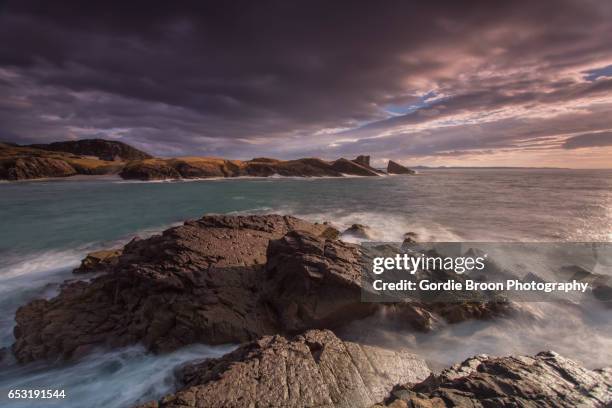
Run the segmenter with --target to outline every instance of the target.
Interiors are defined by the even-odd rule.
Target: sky
[[[455,166],[516,166],[598,168],[612,168],[612,0],[448,1],[318,1],[192,1],[168,2],[142,1],[0,1],[0,140],[22,144],[89,138],[120,140],[159,156],[203,155],[243,159],[264,156],[281,158],[320,157],[327,159],[369,154],[377,166],[390,158],[406,165]]]

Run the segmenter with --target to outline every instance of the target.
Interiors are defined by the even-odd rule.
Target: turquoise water
[[[526,241],[612,241],[612,171],[528,170],[429,170],[414,177],[400,176],[373,178],[314,179],[248,179],[177,182],[127,182],[116,179],[68,179],[0,184],[0,347],[9,346],[13,340],[14,313],[18,306],[36,297],[50,297],[57,293],[60,282],[73,277],[71,271],[90,250],[121,245],[136,235],[146,236],[187,219],[210,213],[279,213],[295,215],[314,221],[330,221],[341,229],[358,222],[372,227],[373,239],[397,241],[408,231],[416,232],[421,240]],[[356,332],[369,334],[366,341],[409,347],[432,362],[446,365],[481,352],[494,354],[531,353],[552,348],[593,366],[612,363],[612,334],[609,311],[596,310],[560,309],[558,305],[529,305],[541,319],[531,320],[514,319],[495,322],[473,322],[451,326],[427,335],[408,333],[383,326],[375,330],[369,325],[367,330],[357,324]],[[195,356],[219,355],[230,347],[213,348],[200,345],[165,356],[151,356],[138,348],[101,352],[71,366],[46,365],[10,366],[0,374],[0,392],[12,387],[70,388],[73,397],[58,405],[64,407],[124,407],[138,400],[155,398],[172,389],[172,369]],[[0,399],[0,406],[48,406],[21,404]],[[117,396],[102,399],[96,396],[113,393]],[[375,321],[384,321],[384,316],[376,316]]]

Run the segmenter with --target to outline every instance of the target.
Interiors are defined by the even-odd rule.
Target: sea
[[[401,241],[406,232],[414,232],[420,241],[539,242],[612,242],[612,170],[518,169],[428,169],[411,176],[324,178],[250,178],[152,182],[126,181],[113,177],[85,177],[0,183],[0,349],[13,343],[14,313],[18,307],[35,298],[56,296],[61,282],[75,278],[71,271],[89,251],[121,246],[136,236],[146,237],[205,214],[287,214],[318,222],[328,221],[341,230],[359,222],[370,227],[372,241]],[[346,327],[341,334],[347,338],[390,347],[404,347],[425,358],[435,370],[478,354],[530,354],[551,349],[593,368],[612,364],[612,308],[599,305],[571,305],[549,302],[523,304],[530,312],[510,318],[447,325],[427,334],[396,326],[382,313]],[[101,350],[73,363],[50,362],[19,365],[9,359],[0,368],[0,407],[126,407],[163,396],[177,386],[173,375],[178,366],[192,360],[223,355],[237,345],[212,346],[197,344],[163,355],[152,355],[139,346],[109,351]],[[67,397],[62,400],[29,401],[7,400],[6,395],[9,389],[65,389]]]

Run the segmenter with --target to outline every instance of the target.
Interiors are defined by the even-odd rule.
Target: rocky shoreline
[[[232,407],[255,406],[295,407],[393,407],[488,406],[602,406],[612,399],[612,380],[609,369],[590,371],[551,352],[532,357],[476,358],[434,376],[424,361],[411,353],[343,341],[332,330],[380,311],[383,304],[361,302],[361,271],[367,258],[362,247],[341,241],[341,232],[326,223],[312,223],[290,216],[273,215],[245,216],[207,215],[146,239],[136,238],[121,248],[91,253],[74,272],[90,279],[65,282],[56,298],[35,300],[19,308],[16,314],[15,342],[10,350],[19,362],[77,359],[99,348],[111,349],[140,343],[153,353],[165,353],[193,343],[222,344],[226,343],[243,344],[236,350],[220,358],[192,363],[180,372],[180,391],[142,407]],[[451,324],[470,319],[499,319],[517,312],[513,304],[497,302],[434,304],[400,302],[384,305],[387,315],[416,331],[435,330],[439,324]]]
[[[386,172],[370,166],[370,156],[360,156],[353,160],[341,158],[331,162],[316,158],[307,158],[292,160],[280,160],[269,158],[256,158],[246,161],[206,157],[155,158],[146,153],[120,142],[95,139],[24,146],[20,146],[0,143],[0,180],[20,180],[88,175],[115,174],[126,180],[175,180],[184,179],[282,176],[287,177],[334,177],[353,176],[372,177],[390,174],[414,174],[415,172],[397,163],[391,161]]]

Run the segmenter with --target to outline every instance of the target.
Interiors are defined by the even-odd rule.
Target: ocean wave
[[[51,366],[40,364],[19,365],[15,364],[3,368],[0,378],[0,389],[65,389],[66,399],[46,400],[44,406],[68,408],[88,407],[93,408],[115,408],[131,406],[160,398],[164,395],[173,391],[176,387],[174,371],[183,364],[199,359],[218,357],[234,349],[234,345],[215,346],[193,345],[168,354],[158,355],[147,353],[142,346],[135,346],[113,351],[93,353],[72,364],[60,366]],[[1,395],[0,404],[3,408],[24,407],[23,401],[6,399],[6,395]]]

